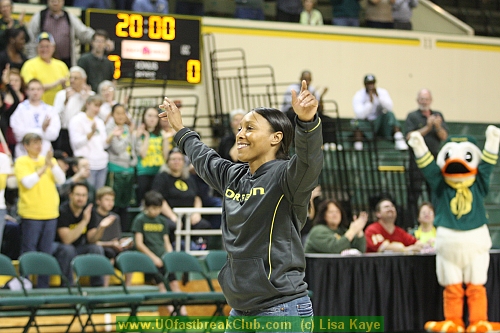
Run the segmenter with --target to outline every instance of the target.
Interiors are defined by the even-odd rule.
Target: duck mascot
[[[487,225],[488,220],[483,201],[489,190],[489,179],[498,158],[500,139],[500,129],[491,125],[486,129],[486,142],[482,152],[477,146],[475,138],[468,136],[450,136],[442,147],[435,160],[419,132],[411,132],[408,144],[413,148],[418,165],[431,187],[435,206],[435,223],[437,230],[435,243],[436,251],[436,271],[439,284],[443,286],[444,321],[430,321],[425,324],[425,329],[429,332],[489,332],[500,331],[500,323],[488,321],[487,306],[487,295],[485,287],[489,265],[489,251],[492,245],[491,239]],[[469,324],[466,329],[463,316],[464,297],[466,295],[469,317]]]

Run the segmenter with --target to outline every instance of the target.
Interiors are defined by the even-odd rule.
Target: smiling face
[[[392,223],[394,223],[397,217],[397,213],[396,208],[392,202],[388,200],[382,200],[378,205],[378,210],[376,213],[377,218],[382,221]]]
[[[53,44],[48,40],[45,39],[40,41],[37,47],[38,54],[42,60],[49,62],[52,57],[55,51],[55,45]]]
[[[125,124],[127,121],[128,117],[124,106],[121,105],[113,107],[112,116],[116,125],[120,126]]]
[[[276,153],[279,147],[283,134],[282,132],[274,132],[269,122],[261,115],[253,111],[252,111],[244,116],[240,124],[239,130],[236,136],[238,155],[238,159],[243,162],[248,162],[254,171],[261,165],[276,158]]]
[[[42,140],[34,139],[36,140],[31,140],[28,144],[24,144],[24,147],[28,154],[31,158],[35,158],[39,156],[41,152],[42,148]]]

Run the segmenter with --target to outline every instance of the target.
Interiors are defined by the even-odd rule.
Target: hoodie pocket
[[[260,258],[238,259],[233,258],[223,269],[219,277],[219,281],[226,296],[236,299],[246,298],[247,300],[262,298],[268,299],[280,293],[278,291],[268,279],[265,270],[263,260]]]

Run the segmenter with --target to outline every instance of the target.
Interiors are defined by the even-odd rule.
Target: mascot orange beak
[[[441,170],[442,173],[445,178],[449,178],[462,179],[477,175],[477,168],[471,168],[465,161],[461,159],[456,158],[454,159],[448,159],[445,163]]]

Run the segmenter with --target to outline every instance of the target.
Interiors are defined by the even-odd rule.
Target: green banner
[[[384,332],[384,318],[381,316],[316,316],[312,317],[286,316],[232,316],[228,317],[220,316],[216,316],[212,317],[208,316],[187,317],[181,316],[176,317],[160,316],[117,316],[116,331],[121,332],[219,332],[338,332]]]

